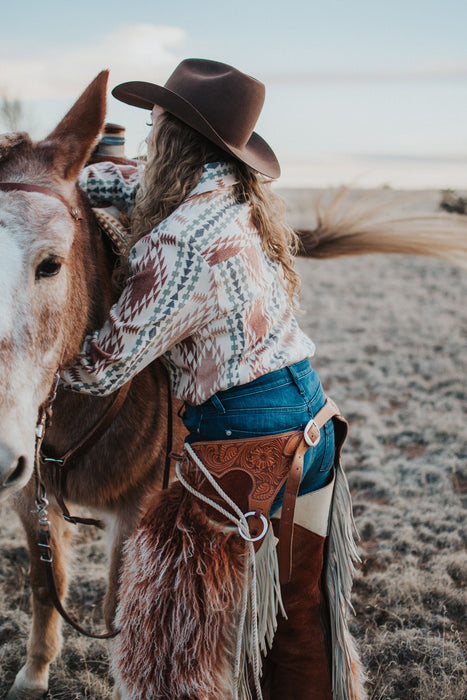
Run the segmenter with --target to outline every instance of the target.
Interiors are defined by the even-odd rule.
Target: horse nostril
[[[7,487],[13,484],[22,477],[25,471],[27,463],[25,456],[20,456],[15,464],[11,469],[3,483],[3,487]]]

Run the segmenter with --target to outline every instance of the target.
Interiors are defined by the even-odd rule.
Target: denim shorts
[[[325,395],[318,376],[311,366],[309,360],[305,359],[288,367],[266,374],[248,383],[218,392],[205,402],[197,406],[184,405],[182,419],[189,432],[186,442],[235,439],[277,434],[304,428],[325,403]],[[319,489],[328,483],[334,460],[335,445],[333,424],[331,419],[321,428],[321,439],[315,447],[310,447],[306,453],[299,495]],[[272,515],[282,504],[284,486],[274,501],[271,511]]]

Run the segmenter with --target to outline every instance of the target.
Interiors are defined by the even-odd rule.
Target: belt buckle
[[[316,447],[320,441],[321,437],[320,430],[315,420],[312,418],[305,427],[304,432],[304,438],[306,443],[311,447]],[[314,426],[318,432],[318,437],[314,440],[309,436],[308,431]]]

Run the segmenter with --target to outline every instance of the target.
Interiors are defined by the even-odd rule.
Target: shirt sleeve
[[[126,285],[117,303],[111,308],[109,316],[103,327],[87,336],[74,365],[61,371],[62,385],[75,391],[97,395],[107,395],[118,389],[146,366],[173,346],[189,336],[218,314],[212,269],[188,241],[178,241],[167,232],[160,233],[157,228],[150,234],[140,239],[130,252],[129,262],[130,274]]]
[[[126,215],[130,215],[134,207],[136,192],[141,174],[141,168],[135,165],[118,165],[111,162],[101,162],[83,168],[79,177],[79,186],[85,192],[92,206],[97,207],[101,206],[114,205]]]

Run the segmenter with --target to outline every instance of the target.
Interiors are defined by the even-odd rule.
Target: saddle
[[[320,430],[328,420],[333,419],[335,426],[336,442],[335,465],[339,462],[342,446],[347,434],[348,424],[333,401],[328,397],[324,406],[306,426],[304,430],[291,431],[275,435],[244,439],[201,442],[192,443],[191,448],[215,480],[221,492],[214,488],[204,476],[200,475],[195,462],[188,453],[184,450],[182,465],[183,474],[200,492],[225,509],[227,504],[221,493],[226,494],[248,518],[251,539],[257,551],[268,528],[271,508],[275,498],[285,483],[285,488],[279,534],[279,548],[278,553],[280,582],[285,583],[290,580],[293,531],[295,504],[303,471],[304,456],[310,446],[316,446],[320,439]],[[213,506],[207,506],[209,516],[220,522],[226,519]]]

